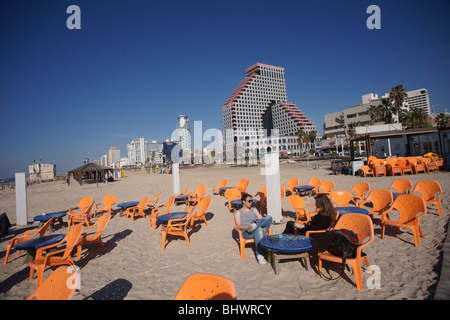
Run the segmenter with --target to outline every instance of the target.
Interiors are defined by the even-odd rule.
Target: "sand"
[[[225,198],[218,195],[212,195],[212,187],[224,178],[228,179],[228,185],[235,184],[243,177],[251,181],[247,191],[252,195],[265,185],[265,177],[260,174],[260,167],[234,167],[214,165],[180,170],[181,189],[188,188],[192,191],[200,184],[207,185],[207,195],[212,196],[212,203],[207,215],[208,225],[198,224],[190,233],[190,246],[181,238],[171,237],[165,251],[161,249],[161,226],[155,230],[149,227],[149,218],[138,218],[133,221],[117,214],[111,220],[103,234],[103,240],[107,249],[106,254],[94,245],[84,246],[80,260],[74,256],[74,261],[81,271],[81,288],[74,296],[73,300],[94,299],[173,299],[186,277],[193,273],[201,272],[218,274],[229,278],[234,282],[239,300],[310,299],[433,299],[440,272],[442,243],[445,238],[449,212],[449,198],[444,190],[449,190],[450,174],[446,172],[423,174],[408,176],[414,185],[420,180],[438,180],[443,189],[442,206],[443,215],[439,216],[436,206],[428,205],[428,215],[420,221],[426,239],[420,239],[420,247],[415,247],[412,231],[404,229],[397,236],[393,228],[387,228],[385,239],[380,238],[380,217],[374,217],[375,241],[364,250],[371,264],[380,267],[380,288],[369,289],[366,284],[370,276],[364,263],[362,272],[364,291],[357,291],[353,271],[347,271],[339,278],[339,264],[324,263],[324,274],[336,280],[327,280],[316,275],[316,260],[311,260],[312,267],[308,271],[297,261],[280,262],[279,273],[275,274],[270,264],[258,265],[252,245],[246,248],[245,259],[241,260],[235,233],[233,229],[233,215],[227,210]],[[37,226],[33,221],[33,217],[44,212],[54,212],[75,207],[83,196],[92,196],[98,204],[106,194],[116,194],[118,202],[137,201],[144,197],[152,198],[162,192],[158,205],[162,205],[173,193],[171,175],[149,174],[144,171],[126,171],[127,177],[108,184],[85,183],[81,186],[73,180],[70,186],[61,181],[47,182],[27,187],[28,226],[15,226],[15,190],[0,190],[0,212],[6,212],[13,226],[9,235],[0,240],[0,258],[3,263],[6,245],[13,237]],[[363,178],[346,175],[330,175],[330,162],[323,161],[317,169],[310,163],[281,163],[280,168],[280,184],[285,184],[289,178],[299,178],[301,185],[313,177],[335,181],[336,190],[350,190],[356,182],[368,181],[372,189],[381,188],[387,189],[396,177]],[[0,299],[26,299],[36,288],[37,279],[28,280],[29,268],[24,262],[24,253],[20,257],[13,251],[7,265],[0,266]],[[294,214],[287,200],[283,198],[282,205],[285,211],[282,222],[272,226],[273,233],[282,233],[286,222],[293,219]],[[67,233],[67,226],[54,230],[54,233]],[[55,268],[47,268],[43,278],[48,277]],[[184,206],[174,207],[171,211],[182,211]],[[308,202],[313,203],[313,197],[304,197]]]

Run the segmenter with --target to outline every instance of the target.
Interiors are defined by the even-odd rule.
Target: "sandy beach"
[[[74,295],[73,300],[94,299],[131,299],[172,300],[186,277],[193,273],[215,273],[229,278],[235,283],[238,300],[333,299],[418,299],[433,299],[441,265],[440,256],[449,216],[449,196],[445,192],[450,188],[450,173],[446,172],[412,175],[405,176],[415,185],[419,180],[437,180],[445,191],[442,197],[442,217],[438,213],[436,206],[428,205],[428,214],[420,222],[425,238],[420,240],[420,246],[415,248],[412,230],[403,229],[396,236],[394,228],[387,228],[385,239],[381,239],[380,217],[374,217],[375,241],[364,250],[371,264],[380,267],[381,285],[379,289],[368,289],[366,283],[369,276],[363,263],[363,291],[357,291],[352,269],[339,278],[339,264],[324,263],[324,274],[337,280],[326,280],[316,275],[316,261],[311,260],[312,267],[307,270],[297,261],[280,262],[280,274],[275,274],[270,264],[258,265],[252,245],[247,247],[244,261],[240,256],[232,221],[233,216],[225,205],[226,199],[218,195],[212,195],[212,187],[222,179],[228,179],[228,185],[236,184],[242,177],[250,181],[247,191],[254,196],[265,184],[265,177],[260,174],[260,167],[235,167],[215,165],[180,170],[180,189],[189,188],[192,192],[200,184],[207,185],[207,195],[212,197],[212,204],[207,214],[208,226],[198,223],[190,233],[190,246],[181,238],[170,237],[165,250],[161,249],[161,226],[155,230],[149,227],[149,218],[138,218],[133,221],[117,214],[110,221],[102,237],[107,249],[106,254],[94,245],[84,246],[80,260],[74,256],[75,264],[81,268],[81,289]],[[7,265],[3,265],[6,247],[13,237],[37,226],[33,221],[33,217],[42,213],[60,211],[75,207],[82,197],[91,195],[97,204],[107,194],[116,194],[118,202],[137,201],[144,197],[152,198],[162,192],[158,205],[162,205],[173,194],[172,175],[162,174],[149,174],[144,171],[126,171],[127,177],[107,184],[86,183],[81,186],[72,180],[70,186],[61,180],[33,185],[27,188],[28,226],[16,227],[15,193],[13,189],[0,190],[0,212],[6,212],[13,226],[8,235],[0,240],[0,300],[25,299],[36,289],[37,278],[28,281],[29,267],[24,262],[24,252],[20,257],[13,251]],[[298,178],[301,184],[306,184],[311,177],[334,181],[337,190],[351,190],[354,184],[361,181],[368,181],[373,189],[388,189],[395,177],[364,178],[348,175],[330,175],[330,162],[323,161],[317,169],[311,163],[280,163],[280,185],[284,184],[291,178]],[[272,225],[273,233],[280,233],[284,230],[286,222],[294,219],[294,211],[283,198],[282,205],[285,212],[281,223]],[[67,233],[67,226],[57,229],[53,233]],[[55,268],[47,268],[43,278],[48,277]],[[182,211],[185,206],[174,206],[171,211]],[[304,197],[310,203],[314,203],[313,197]]]

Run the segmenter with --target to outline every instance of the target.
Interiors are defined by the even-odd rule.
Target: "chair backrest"
[[[198,214],[204,214],[209,208],[211,204],[212,199],[210,198],[212,197],[206,196],[208,197],[203,197],[199,204],[199,210]]]
[[[145,197],[143,198],[142,198],[137,206],[139,210],[145,210],[146,207],[149,199],[147,198],[149,197]]]
[[[236,290],[232,281],[220,275],[201,273],[196,274],[192,274],[188,277],[186,279],[180,288],[174,299],[177,300],[236,300]]]
[[[394,202],[393,207],[395,209],[399,212],[399,218],[398,222],[403,224],[411,222],[416,218],[419,213],[424,213],[426,216],[427,211],[425,202],[423,198],[419,196],[415,195],[407,194],[409,195],[402,195],[398,196]]]
[[[366,201],[370,201],[373,205],[373,209],[374,211],[378,211],[386,209],[393,201],[393,196],[391,191],[384,189],[375,189],[370,192],[370,193],[366,200]]]
[[[115,204],[117,202],[117,198],[116,195],[108,195],[104,197],[102,201],[104,204],[106,209],[111,210],[114,203]]]
[[[196,195],[197,193],[198,199],[201,199],[204,195],[206,192],[206,186],[204,185],[199,185],[195,191],[194,192]]]
[[[350,192],[342,190],[338,190],[340,191],[335,191],[331,192],[330,199],[333,202],[335,202],[337,207],[346,207],[351,201],[354,205],[355,203],[355,202],[353,198],[350,193]]]
[[[288,180],[287,184],[289,185],[290,189],[292,189],[298,185],[299,185],[299,179],[297,178],[292,178]]]
[[[321,190],[328,193],[329,192],[331,193],[335,186],[334,182],[332,181],[323,181],[319,186],[319,190]]]
[[[247,188],[250,182],[249,180],[242,179],[244,180],[241,184],[240,182],[238,187],[241,192],[246,192],[246,188]]]
[[[401,179],[395,179],[392,183],[388,190],[396,189],[394,190],[398,193],[410,193],[413,187],[411,180],[407,179],[399,178]]]
[[[318,187],[322,182],[320,178],[311,178],[308,182],[307,184],[311,186]]]
[[[97,229],[94,237],[97,238],[101,235],[104,230],[109,222],[111,218],[111,214],[107,212],[100,217],[95,224],[97,227]]]
[[[173,206],[175,200],[175,196],[173,196],[169,198],[166,202],[164,206],[166,206],[166,212],[169,212],[171,207]]]
[[[238,189],[230,188],[232,189],[227,189],[224,194],[226,198],[230,201],[236,200],[237,199],[241,197],[241,193]]]
[[[222,188],[226,187],[227,183],[228,183],[227,179],[222,179],[219,184],[220,188]]]
[[[417,163],[417,159],[413,157],[407,157],[408,162],[413,165],[416,165]]]
[[[367,182],[359,182],[355,184],[350,192],[355,192],[355,195],[358,197],[362,197],[368,192],[370,192],[370,184]]]
[[[68,285],[68,280],[69,282],[75,271],[73,267],[61,266],[56,269],[26,300],[31,300],[35,299],[40,300],[71,300],[73,296],[76,289],[76,285]]]
[[[82,198],[78,204],[78,205],[83,213],[89,213],[90,209],[91,207],[92,209],[93,202],[93,198],[91,197],[86,197]]]
[[[393,166],[395,166],[397,163],[397,159],[395,158],[388,158],[384,161],[386,161],[386,164]]]
[[[296,195],[292,195],[288,196],[288,201],[291,207],[296,210],[303,209],[304,209],[305,201],[299,195],[295,194]]]
[[[66,242],[66,246],[65,251],[63,255],[63,260],[67,259],[71,254],[73,248],[78,242],[81,234],[83,230],[83,225],[81,224],[77,224],[72,227],[63,240],[64,241]]]
[[[436,195],[437,196],[439,197],[443,192],[441,185],[437,181],[431,180],[424,180],[417,182],[412,194],[416,194],[417,192],[423,197],[425,201],[435,200]]]
[[[371,217],[368,215],[347,213],[349,214],[342,215],[339,219],[334,227],[335,230],[344,229],[350,230],[357,234],[361,246],[368,237],[370,239],[366,241],[366,245],[374,240],[374,230]]]

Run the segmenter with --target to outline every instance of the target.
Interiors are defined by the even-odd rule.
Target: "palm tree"
[[[383,120],[383,109],[381,105],[377,106],[375,105],[371,105],[368,110],[371,120],[371,124],[375,124],[375,123],[380,121]]]
[[[402,85],[400,84],[401,85],[397,85],[390,90],[389,95],[389,102],[393,102],[392,110],[395,115],[397,115],[398,120],[399,118],[402,106],[407,97],[408,96],[406,92],[407,89]]]
[[[428,116],[425,110],[421,108],[417,107],[411,107],[409,111],[402,111],[400,114],[400,120],[402,124],[407,126],[409,128],[418,128],[425,127],[428,121]]]
[[[446,127],[447,125],[450,121],[450,116],[448,114],[444,113],[440,113],[435,117],[434,121],[437,125],[439,127]]]

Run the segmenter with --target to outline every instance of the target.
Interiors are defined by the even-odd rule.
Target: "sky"
[[[315,124],[321,134],[325,115],[361,103],[361,96],[368,93],[385,94],[395,85],[402,84],[409,90],[427,88],[435,113],[450,109],[450,43],[447,38],[450,33],[450,0],[410,0],[383,1],[347,0],[343,1],[263,0],[173,0],[70,0],[0,0],[0,100],[1,120],[0,157],[0,178],[14,177],[14,172],[26,172],[33,160],[56,164],[58,174],[83,165],[84,158],[99,159],[112,146],[120,148],[122,157],[126,157],[126,145],[136,137],[162,142],[171,137],[179,114],[187,114],[193,127],[194,121],[202,121],[203,131],[212,128],[222,130],[221,107],[245,76],[245,69],[258,62],[285,68],[288,101],[296,104]],[[370,4],[380,7],[380,29],[369,29],[366,24],[374,12],[366,12]],[[68,29],[67,24],[73,13],[66,10],[71,4],[80,7],[80,29]]]

